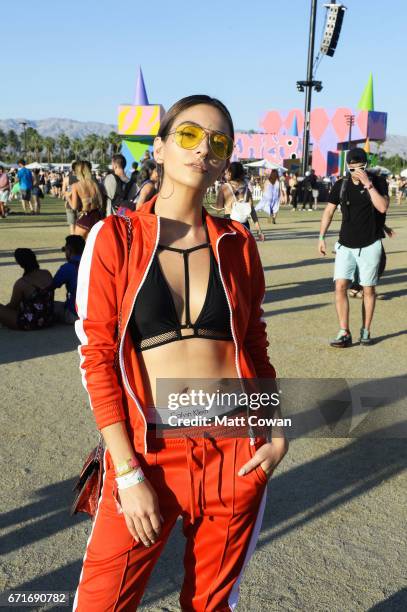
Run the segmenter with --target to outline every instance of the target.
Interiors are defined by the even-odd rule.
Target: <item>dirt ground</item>
[[[369,437],[362,428],[347,437],[298,436],[291,442],[289,453],[269,483],[267,507],[258,546],[242,582],[238,611],[311,612],[403,611],[407,609],[406,554],[407,485],[406,470],[406,401],[403,385],[407,365],[406,280],[407,206],[392,206],[387,222],[396,232],[395,238],[386,240],[387,268],[378,289],[386,299],[378,301],[372,331],[377,343],[370,347],[355,346],[343,352],[329,348],[328,342],[337,332],[332,290],[333,256],[331,252],[339,224],[337,219],[330,230],[329,255],[321,260],[316,252],[321,211],[301,213],[283,209],[274,227],[263,222],[268,240],[259,246],[265,272],[267,289],[264,307],[268,324],[271,358],[279,377],[286,379],[344,379],[353,381],[380,380],[379,386],[398,398],[378,405],[377,418],[368,428],[377,434]],[[72,485],[85,455],[96,441],[96,431],[79,374],[78,341],[71,327],[58,326],[36,333],[15,332],[0,327],[0,357],[2,377],[1,448],[3,463],[1,482],[2,531],[1,590],[36,591],[75,591],[91,523],[84,517],[69,518],[68,510]],[[6,303],[20,271],[11,255],[16,246],[34,248],[43,267],[54,273],[64,260],[61,250],[67,231],[62,204],[54,200],[46,202],[43,215],[36,217],[11,216],[0,222],[0,303]],[[178,524],[164,553],[156,567],[140,609],[147,612],[177,611],[182,574],[183,537]],[[351,300],[351,327],[357,339],[360,323],[360,300]],[[57,292],[57,299],[65,299],[63,290]]]

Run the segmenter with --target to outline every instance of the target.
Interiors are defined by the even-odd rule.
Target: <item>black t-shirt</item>
[[[317,185],[317,179],[315,175],[316,174],[311,174],[307,176],[306,176],[303,181],[303,188],[308,191],[311,191],[312,189],[316,189]]]
[[[356,185],[349,177],[346,190],[345,200],[348,204],[341,205],[342,221],[339,237],[340,244],[352,248],[362,248],[368,246],[383,237],[383,228],[386,216],[384,213],[380,213],[374,206],[372,202],[368,191],[360,183]],[[370,176],[371,180],[375,188],[382,196],[388,196],[388,187],[387,182],[384,178],[377,176]],[[339,179],[333,186],[329,196],[329,203],[336,205],[341,204],[340,199],[341,187],[344,179]]]

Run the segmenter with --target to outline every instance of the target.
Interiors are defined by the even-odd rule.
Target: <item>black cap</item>
[[[362,149],[358,147],[356,147],[351,149],[347,152],[346,159],[347,163],[367,163],[367,156],[366,152]]]
[[[76,254],[80,255],[82,254],[85,247],[85,241],[83,237],[78,235],[70,235],[66,237],[65,242],[66,242],[65,246],[63,246],[61,250],[65,252],[67,246],[69,246]]]

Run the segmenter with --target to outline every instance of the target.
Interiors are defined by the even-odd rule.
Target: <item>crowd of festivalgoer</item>
[[[10,212],[10,201],[20,200],[24,214],[37,215],[41,214],[41,202],[45,195],[63,200],[70,233],[63,248],[67,261],[58,271],[53,278],[49,271],[40,268],[34,252],[29,249],[17,249],[14,254],[16,261],[24,270],[22,277],[15,283],[10,301],[7,305],[0,305],[0,323],[14,329],[29,330],[47,327],[57,321],[73,325],[76,319],[75,299],[78,268],[87,237],[92,227],[101,219],[111,214],[120,215],[136,210],[155,195],[159,189],[159,176],[156,164],[148,150],[141,161],[133,163],[130,177],[126,173],[126,160],[122,154],[113,155],[111,162],[111,171],[102,173],[93,171],[91,163],[85,160],[74,161],[69,172],[28,169],[23,159],[18,161],[18,170],[7,171],[0,165],[0,217],[6,217]],[[250,218],[257,231],[258,239],[265,240],[259,221],[258,211],[265,213],[269,223],[275,224],[280,205],[290,207],[294,211],[316,210],[318,201],[326,202],[337,177],[317,177],[313,169],[302,177],[295,173],[272,171],[262,176],[247,173],[240,162],[232,162],[222,177],[208,192],[212,208],[225,217],[241,222],[250,230]],[[387,176],[389,194],[395,197],[398,204],[407,197],[407,179],[399,176]],[[54,302],[54,290],[65,285],[67,293],[65,302]]]

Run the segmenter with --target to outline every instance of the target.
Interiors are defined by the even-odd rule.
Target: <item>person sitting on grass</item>
[[[85,247],[85,241],[82,236],[74,235],[68,235],[65,240],[66,244],[62,249],[65,253],[67,262],[60,267],[54,277],[52,285],[54,289],[59,288],[65,285],[67,290],[65,302],[54,302],[54,316],[56,321],[68,324],[74,324],[77,319],[75,304],[76,297],[77,281],[79,266],[82,254]]]
[[[49,327],[53,322],[54,291],[51,287],[52,275],[48,270],[40,269],[35,253],[29,248],[17,248],[14,253],[15,260],[24,270],[23,275],[14,285],[10,302],[6,305],[0,304],[0,323],[6,327],[17,330],[30,331]]]

